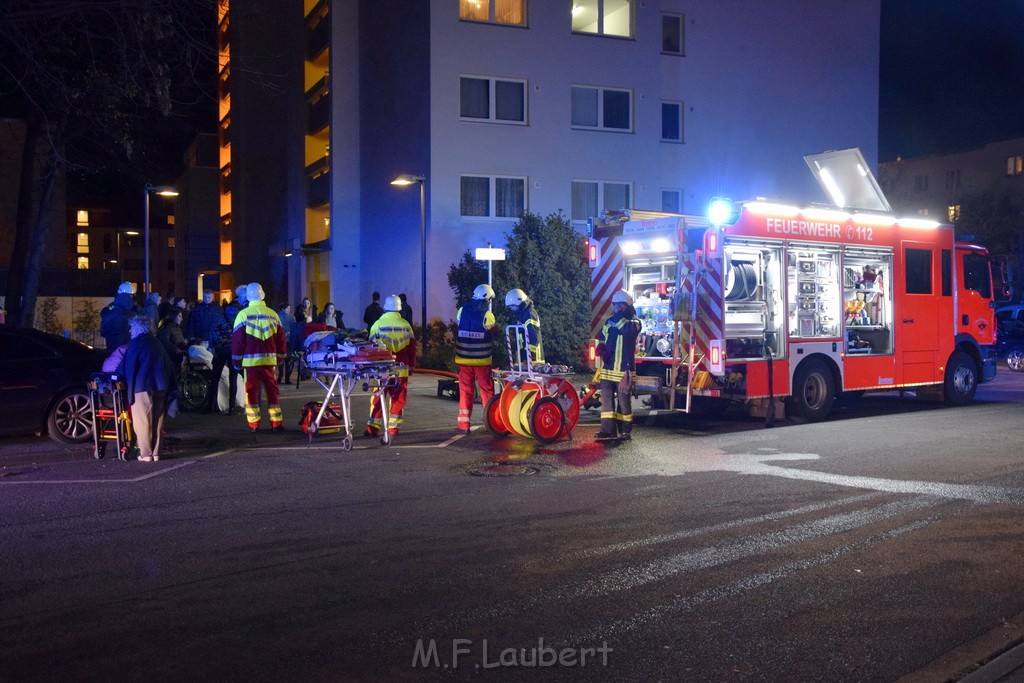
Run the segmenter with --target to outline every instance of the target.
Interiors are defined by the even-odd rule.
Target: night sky
[[[912,157],[956,151],[1006,139],[1024,136],[1024,0],[882,0],[879,148],[879,161],[892,161],[897,155]]]

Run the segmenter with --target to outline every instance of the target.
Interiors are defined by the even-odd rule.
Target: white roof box
[[[805,160],[821,186],[834,205],[839,208],[892,212],[891,208],[881,189],[858,148],[830,151],[819,154],[804,156]]]

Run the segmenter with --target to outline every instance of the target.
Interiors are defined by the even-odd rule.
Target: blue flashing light
[[[732,202],[726,199],[716,198],[711,201],[707,213],[709,222],[714,226],[721,226],[734,220],[736,214],[736,210]]]

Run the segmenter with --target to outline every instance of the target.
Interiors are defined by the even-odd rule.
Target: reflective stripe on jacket
[[[479,366],[492,365],[493,335],[492,330],[495,324],[494,314],[488,309],[487,302],[482,300],[472,300],[463,307],[458,309],[456,317],[458,328],[455,346],[455,362],[460,365]]]
[[[232,353],[232,362],[236,367],[273,366],[282,361],[286,354],[286,336],[277,314],[262,301],[254,301],[239,312],[234,322],[231,347]]]

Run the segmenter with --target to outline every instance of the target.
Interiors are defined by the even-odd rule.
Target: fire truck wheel
[[[956,351],[951,356],[947,365],[944,386],[945,399],[948,404],[960,406],[968,404],[973,401],[978,386],[978,372],[977,367],[972,358],[966,353],[962,351]]]
[[[825,419],[831,411],[835,396],[833,376],[826,364],[820,360],[813,359],[804,362],[798,367],[794,376],[792,395],[788,402],[793,414],[809,423]]]

